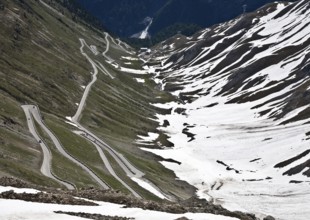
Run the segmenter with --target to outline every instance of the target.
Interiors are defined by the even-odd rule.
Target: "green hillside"
[[[80,50],[81,46],[80,38],[84,40],[90,48],[84,47],[84,52],[99,65],[103,65],[112,77],[108,75],[103,71],[99,71],[97,80],[91,89],[80,117],[80,123],[126,157],[133,164],[145,173],[145,177],[160,188],[165,185],[164,194],[186,198],[193,194],[193,188],[182,182],[175,180],[175,175],[158,163],[162,159],[139,149],[140,145],[136,144],[137,135],[147,135],[149,131],[154,131],[159,124],[153,120],[155,113],[163,110],[156,108],[149,103],[162,100],[173,100],[172,96],[157,89],[155,84],[148,75],[137,75],[121,71],[116,65],[134,69],[141,69],[142,63],[136,56],[134,50],[129,47],[108,36],[109,50],[105,56],[101,55],[107,48],[106,34],[85,23],[82,18],[73,13],[54,1],[49,5],[41,1],[4,0],[1,4],[0,18],[2,22],[0,32],[0,73],[1,77],[0,90],[0,176],[9,175],[38,185],[64,187],[58,183],[44,176],[40,171],[43,155],[39,144],[29,132],[26,118],[21,106],[25,104],[36,105],[40,108],[45,124],[57,137],[66,151],[85,164],[98,176],[114,188],[128,193],[127,189],[109,173],[99,156],[94,145],[86,139],[74,133],[77,128],[65,122],[67,116],[74,116],[84,91],[84,87],[91,81],[92,66]],[[53,172],[58,178],[71,183],[78,187],[99,186],[83,169],[59,153],[50,137],[37,123],[36,128],[42,139],[48,146],[53,156],[51,163]],[[109,153],[105,153],[118,176],[141,195],[148,198],[157,199],[154,195],[140,187],[127,176]],[[136,81],[136,77],[146,81],[142,84]],[[133,60],[129,63],[125,57],[129,57]],[[97,52],[92,51],[91,48],[96,48]]]

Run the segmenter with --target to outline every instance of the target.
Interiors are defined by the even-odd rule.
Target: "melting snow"
[[[285,99],[289,98],[288,94],[309,80],[307,76],[270,94],[250,102],[235,104],[224,104],[249,92],[254,96],[269,89],[274,88],[287,80],[295,78],[294,70],[305,59],[305,55],[309,52],[309,47],[305,46],[300,52],[279,62],[269,66],[247,78],[244,84],[263,76],[262,82],[253,85],[246,89],[244,86],[228,96],[219,96],[218,93],[230,80],[231,67],[235,66],[251,51],[248,51],[236,61],[229,66],[207,77],[198,77],[208,74],[218,66],[240,43],[259,31],[263,39],[251,41],[252,47],[258,47],[271,44],[270,47],[256,54],[237,68],[243,68],[262,58],[272,54],[277,54],[279,50],[288,46],[300,45],[309,39],[309,28],[305,28],[309,23],[309,10],[303,14],[299,14],[302,9],[290,13],[289,15],[273,19],[281,10],[285,8],[284,4],[278,4],[277,10],[262,18],[239,40],[211,59],[198,65],[194,64],[213,52],[217,45],[241,32],[223,38],[201,52],[185,69],[175,70],[164,77],[154,79],[164,86],[166,82],[172,82],[176,85],[180,84],[183,88],[173,92],[174,95],[196,92],[194,101],[181,103],[154,104],[165,109],[173,108],[170,115],[157,115],[158,120],[162,125],[164,120],[169,120],[170,126],[158,128],[170,135],[169,141],[173,142],[175,147],[162,150],[146,149],[166,159],[170,158],[182,162],[182,165],[166,162],[161,162],[165,166],[174,171],[179,179],[184,180],[197,187],[199,196],[213,201],[233,210],[244,210],[250,212],[255,212],[259,215],[270,214],[282,219],[307,220],[310,216],[309,206],[310,196],[309,178],[299,173],[292,176],[283,175],[284,172],[310,159],[309,155],[299,159],[281,169],[273,168],[276,164],[298,155],[309,149],[310,141],[305,134],[310,131],[309,119],[283,125],[281,123],[293,118],[309,107],[309,102],[283,116],[278,120],[270,119],[269,115],[282,113],[282,109]],[[188,135],[184,134],[184,128],[195,137],[189,141]],[[176,108],[185,109],[184,114],[175,113]],[[299,184],[290,184],[292,180],[305,181]],[[271,110],[268,114],[261,116],[261,111]],[[170,67],[176,63],[167,63],[164,68]],[[196,45],[194,41],[189,47]]]
[[[132,57],[128,57],[122,56],[121,59],[132,61],[140,60],[138,58]]]
[[[145,83],[145,80],[144,79],[136,78],[137,82],[141,83]]]
[[[120,67],[120,71],[129,73],[140,74],[147,74],[147,71],[143,70],[132,69],[130,68]]]
[[[162,193],[151,184],[144,181],[135,177],[131,177],[131,179],[137,183],[142,187],[152,193],[158,197],[162,199],[167,199]]]
[[[72,117],[68,116],[65,117],[68,121],[72,121]]]
[[[126,208],[122,205],[115,204],[104,202],[95,202],[100,206],[84,206],[64,205],[41,203],[21,201],[22,200],[10,200],[0,199],[0,205],[1,209],[0,216],[1,219],[28,220],[74,220],[83,219],[85,218],[78,217],[62,214],[56,214],[55,211],[72,212],[80,212],[113,216],[118,216],[130,218],[133,218],[137,220],[146,220],[144,219],[153,220],[173,220],[182,217],[186,217],[190,219],[201,220],[209,219],[216,220],[236,220],[236,218],[227,217],[218,215],[198,213],[172,214],[168,213],[146,210],[138,208]],[[39,191],[28,189],[14,189],[15,192],[20,193],[25,191],[28,193],[35,193]],[[4,187],[0,186],[0,192],[6,191],[12,189],[11,187]]]

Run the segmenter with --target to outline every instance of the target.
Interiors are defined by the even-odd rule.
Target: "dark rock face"
[[[182,217],[177,219],[175,220],[189,220],[189,219],[185,217]]]
[[[287,160],[277,164],[273,167],[278,168],[282,168],[289,165],[290,164],[297,160],[302,158],[303,157],[304,157],[310,153],[310,150],[308,150],[306,151],[301,154]]]
[[[78,212],[79,213],[71,212],[67,212],[57,211],[54,213],[61,214],[65,214],[73,216],[77,216],[79,217],[91,219],[98,220],[133,220],[133,218],[129,218],[114,216],[108,216],[97,214],[93,214]]]
[[[5,199],[11,199],[22,200],[32,202],[49,203],[53,204],[74,205],[84,205],[95,206],[98,204],[87,201],[80,199],[76,199],[71,196],[61,194],[45,193],[41,192],[36,194],[21,193],[21,194],[16,193],[12,190],[8,191],[7,191],[0,194],[0,198]]]
[[[271,216],[268,216],[263,219],[264,220],[275,220],[275,218]]]
[[[163,127],[166,127],[170,125],[169,121],[168,120],[164,120]]]
[[[181,114],[185,114],[186,109],[182,108],[176,108],[175,111],[176,113]]]
[[[285,175],[289,175],[289,176],[297,174],[302,172],[303,176],[304,175],[308,177],[310,177],[310,160],[307,160],[307,161],[296,166],[290,169],[283,174]],[[306,169],[307,170],[303,172],[302,171]]]

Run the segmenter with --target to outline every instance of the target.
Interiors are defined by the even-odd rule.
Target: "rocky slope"
[[[93,188],[85,188],[78,190],[71,191],[49,188],[44,189],[39,186],[33,185],[31,186],[45,191],[41,191],[28,188],[31,184],[12,178],[2,177],[4,178],[0,178],[0,204],[4,205],[8,199],[12,202],[16,200],[21,200],[30,203],[35,203],[46,204],[59,204],[58,209],[63,205],[75,207],[83,207],[91,209],[92,207],[101,206],[100,202],[124,205],[124,209],[141,208],[141,210],[161,212],[162,216],[165,213],[186,215],[188,213],[197,213],[203,216],[204,213],[219,219],[229,219],[254,220],[256,219],[254,215],[240,212],[231,212],[221,207],[196,198],[192,198],[178,203],[165,201],[166,202],[154,202],[154,201],[138,199],[124,194],[119,191],[109,190],[101,190]],[[101,214],[97,214],[95,210],[93,214],[82,212],[58,211],[55,206],[54,212],[58,214],[65,214],[93,219],[136,219],[134,218],[118,217],[106,216]],[[23,216],[27,219],[31,217],[31,210],[29,210],[27,215]],[[6,215],[0,214],[1,217],[11,217],[14,215]],[[150,219],[157,219],[155,215],[148,218]],[[115,212],[114,215],[118,215],[120,213]],[[10,186],[8,187],[1,187],[3,186]],[[43,210],[42,213],[47,212]]]
[[[159,128],[167,134],[174,147],[162,146],[162,150],[148,150],[154,153],[180,163],[162,162],[165,166],[175,171],[179,178],[187,181],[198,188],[198,194],[202,197],[215,201],[233,210],[243,208],[249,211],[273,214],[281,219],[307,219],[310,215],[306,208],[300,213],[300,208],[308,205],[309,193],[309,123],[310,109],[309,105],[310,29],[310,2],[303,0],[296,3],[275,3],[267,5],[255,12],[241,16],[231,21],[204,30],[191,37],[176,36],[154,47],[151,53],[145,55],[143,59],[149,59],[147,64],[162,89],[178,97],[179,101],[153,105],[171,110],[169,115],[158,115],[158,120],[164,125]],[[261,206],[263,200],[265,205]]]

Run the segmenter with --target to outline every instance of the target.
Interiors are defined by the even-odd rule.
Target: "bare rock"
[[[0,198],[5,199],[14,199],[32,202],[47,203],[55,204],[72,205],[80,205],[97,206],[98,204],[81,199],[77,199],[71,196],[62,194],[58,194],[46,193],[40,192],[35,194],[29,193],[16,193],[12,190],[4,192],[0,193]]]
[[[122,217],[116,216],[107,216],[98,214],[94,214],[79,212],[78,213],[74,212],[69,212],[57,211],[54,213],[61,214],[65,214],[73,216],[77,216],[79,217],[91,219],[98,220],[133,220],[133,218]]]
[[[271,216],[268,216],[263,219],[264,220],[275,220],[275,218]]]

